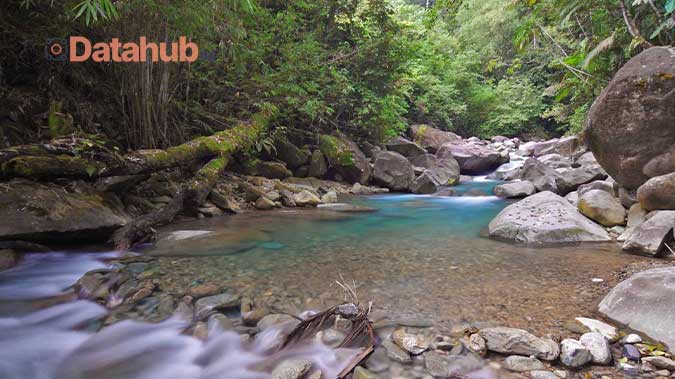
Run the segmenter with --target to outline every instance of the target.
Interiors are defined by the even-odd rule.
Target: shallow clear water
[[[431,319],[446,328],[465,323],[487,323],[523,327],[536,331],[562,330],[561,324],[577,316],[594,314],[595,304],[615,281],[614,273],[625,265],[641,258],[623,254],[615,243],[535,249],[502,243],[482,237],[489,221],[509,203],[494,197],[441,197],[391,194],[350,200],[378,210],[372,213],[347,214],[313,209],[255,212],[234,217],[195,221],[177,225],[168,230],[205,230],[213,233],[178,241],[161,241],[149,254],[166,257],[159,260],[165,274],[163,288],[174,293],[185,293],[190,286],[207,282],[229,287],[254,298],[296,311],[329,305],[340,297],[341,291],[334,281],[342,280],[355,285],[361,300],[374,300],[376,308],[384,310],[394,317]],[[461,193],[475,189],[490,193],[496,182],[475,181],[459,188]],[[592,278],[602,278],[604,283],[592,283]]]

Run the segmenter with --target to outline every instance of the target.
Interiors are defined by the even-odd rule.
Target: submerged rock
[[[505,354],[513,354],[527,356],[532,356],[549,361],[552,361],[558,358],[560,352],[558,344],[554,341],[546,338],[540,338],[524,330],[512,328],[499,327],[495,328],[488,328],[480,330],[479,335],[486,340],[488,350]]]
[[[600,164],[623,188],[636,189],[650,178],[675,172],[675,106],[675,82],[672,78],[675,73],[675,48],[661,47],[653,47],[634,57],[620,69],[589,110],[585,132],[586,141]]]
[[[113,196],[107,197],[100,194],[87,184],[79,182],[67,187],[49,183],[37,183],[24,180],[13,180],[4,184],[0,196],[0,240],[62,241],[107,239],[113,231],[129,222],[130,218],[121,207],[121,203]]]
[[[233,308],[239,308],[240,304],[239,297],[228,293],[224,293],[219,295],[204,297],[196,301],[195,306],[195,317],[198,321],[204,318],[214,311],[226,310]]]
[[[498,214],[489,224],[489,233],[491,237],[529,244],[546,244],[580,242],[594,242],[611,241],[610,237],[603,228],[589,220],[581,214],[565,199],[549,191],[536,194],[507,207]]]
[[[599,311],[610,318],[640,332],[644,333],[657,340],[666,343],[672,352],[675,352],[675,316],[672,301],[664,301],[664,299],[675,299],[675,267],[665,267],[652,269],[635,274],[612,289],[608,295],[602,300],[599,306]]]

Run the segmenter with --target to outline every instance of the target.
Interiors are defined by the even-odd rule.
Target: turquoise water
[[[376,209],[371,213],[341,213],[315,209],[289,209],[264,212],[251,212],[232,217],[199,220],[175,225],[164,231],[157,246],[145,253],[158,256],[161,270],[166,273],[160,286],[171,293],[185,293],[192,285],[211,283],[232,289],[260,303],[271,303],[274,308],[296,313],[309,309],[323,309],[342,299],[342,291],[335,281],[347,282],[355,287],[360,299],[373,300],[377,307],[396,317],[424,317],[448,329],[457,324],[483,322],[550,332],[575,317],[594,314],[595,303],[615,280],[614,273],[637,258],[622,253],[616,244],[585,245],[535,249],[494,241],[486,237],[486,228],[493,217],[510,203],[492,196],[469,196],[447,197],[390,194],[343,200]],[[457,187],[458,192],[465,193],[478,189],[490,194],[496,182],[476,181]],[[207,231],[211,233],[183,240],[171,240],[168,236],[178,230]],[[594,284],[592,278],[601,278],[605,282]]]

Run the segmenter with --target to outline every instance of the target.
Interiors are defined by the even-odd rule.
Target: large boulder
[[[586,142],[603,168],[624,188],[636,189],[650,178],[675,172],[675,83],[675,48],[653,47],[634,57],[620,69],[610,83],[596,100],[589,111],[585,132]]]
[[[610,241],[610,237],[604,229],[579,213],[576,208],[565,199],[549,191],[545,191],[526,198],[503,209],[489,224],[489,233],[491,237],[528,244],[549,244],[583,242],[595,242]]]
[[[644,210],[675,210],[675,172],[670,174],[655,177],[650,179],[639,188],[637,194],[637,199]]]
[[[129,222],[130,218],[124,211],[118,199],[113,196],[103,196],[86,184],[78,183],[65,187],[54,184],[38,183],[22,180],[14,180],[3,184],[0,195],[0,240],[72,241],[76,239],[85,240],[99,240],[108,238],[113,231]]]
[[[426,154],[428,152],[422,147],[414,142],[399,136],[387,141],[386,146],[387,150],[396,152],[408,158],[416,157],[417,156]]]
[[[318,178],[323,178],[328,171],[328,169],[325,158],[323,154],[320,150],[315,150],[311,155],[309,167],[308,176]]]
[[[578,208],[581,213],[593,220],[605,226],[610,227],[620,225],[625,225],[626,212],[619,200],[611,194],[605,191],[598,189],[594,189],[585,192],[581,195],[578,201]]]
[[[633,228],[623,245],[623,249],[626,251],[644,255],[657,256],[661,254],[665,249],[665,244],[670,242],[673,238],[672,230],[675,223],[675,211],[654,211],[647,215],[646,220]]]
[[[310,152],[307,150],[301,149],[285,138],[280,138],[275,141],[276,156],[288,166],[291,170],[295,170],[300,167],[307,164],[310,158]]]
[[[560,176],[553,168],[538,160],[533,158],[529,158],[524,163],[520,171],[520,178],[524,181],[528,181],[534,184],[534,185],[538,191],[545,191],[558,192],[557,178]]]
[[[526,181],[517,181],[515,182],[511,182],[496,186],[495,185],[494,192],[495,195],[501,198],[519,198],[526,197],[532,195],[536,193],[536,189],[534,185],[530,182]]]
[[[404,156],[395,152],[387,151],[379,154],[376,159],[374,165],[373,179],[379,184],[394,191],[409,191],[415,178],[413,168],[410,162]]]
[[[459,182],[460,174],[460,170],[458,162],[450,157],[446,159],[439,159],[422,173],[414,182],[411,187],[412,193],[423,194],[432,194],[437,192],[441,187],[454,185]]]
[[[504,354],[512,354],[526,356],[534,356],[543,360],[552,361],[558,358],[560,352],[558,344],[551,339],[538,337],[524,330],[520,329],[501,327],[486,328],[479,331],[479,334],[486,342],[488,350]]]
[[[671,353],[675,353],[675,316],[672,299],[675,299],[675,266],[660,268],[655,268],[635,274],[612,289],[599,305],[599,311],[610,318],[666,344],[670,349]]]
[[[424,155],[420,155],[410,158],[409,159],[411,163],[414,167],[418,167],[426,169],[431,167],[436,164],[437,160],[436,156],[432,154],[422,154]]]
[[[556,178],[556,183],[559,193],[564,195],[577,189],[581,185],[589,183],[593,181],[607,179],[607,175],[601,167],[597,166],[588,166],[584,167],[576,168],[559,172]]]
[[[412,125],[410,128],[413,140],[430,152],[435,153],[445,144],[451,142],[460,141],[461,137],[454,133],[440,130],[427,125],[419,124],[421,125]]]
[[[442,159],[451,157],[456,159],[460,166],[462,174],[468,174],[468,175],[485,173],[494,170],[502,164],[508,162],[508,156],[504,157],[499,152],[488,147],[477,143],[463,142],[465,143],[449,143],[442,146],[437,152],[437,156]]]
[[[246,173],[253,176],[260,176],[271,179],[285,179],[289,177],[293,176],[293,173],[286,167],[284,163],[278,162],[263,161],[257,159],[247,163],[245,170]]]
[[[357,144],[342,135],[320,135],[320,151],[326,158],[331,168],[346,181],[350,183],[354,183],[367,184],[371,175],[370,165],[365,155],[360,149]]]

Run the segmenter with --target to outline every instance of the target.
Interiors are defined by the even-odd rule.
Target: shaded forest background
[[[74,134],[115,141],[121,149],[163,148],[227,128],[235,122],[267,108],[280,110],[267,140],[255,145],[263,150],[278,135],[297,132],[310,136],[339,130],[359,140],[379,141],[404,131],[409,124],[425,123],[466,136],[518,136],[530,139],[580,132],[590,104],[623,63],[649,46],[674,43],[675,0],[202,0],[198,1],[138,0],[116,1],[108,0],[4,0],[0,6],[0,147]],[[45,41],[66,36],[85,35],[94,41],[136,40],[142,35],[156,41],[172,41],[185,34],[212,57],[190,64],[115,63],[111,64],[53,62],[45,58]]]

